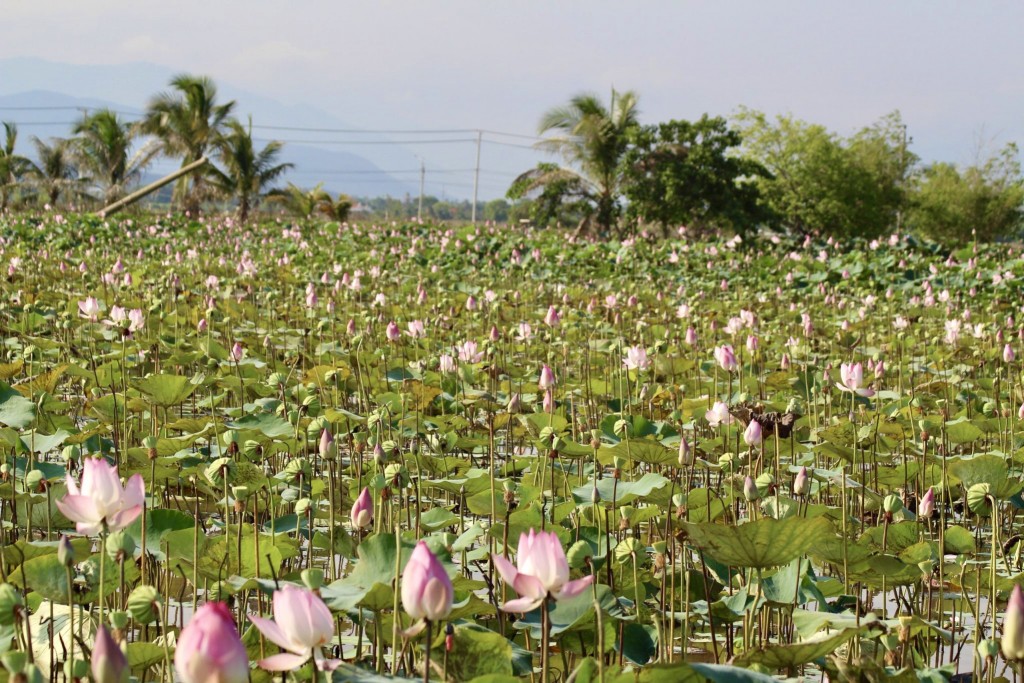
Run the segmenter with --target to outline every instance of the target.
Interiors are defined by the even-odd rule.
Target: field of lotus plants
[[[697,240],[681,229],[671,240],[573,241],[565,233],[517,228],[267,223],[245,228],[219,216],[197,221],[161,216],[113,219],[51,216],[0,222],[4,282],[0,298],[0,662],[5,680],[221,683],[288,681],[666,682],[1015,680],[1024,657],[1024,528],[1021,472],[1024,459],[1022,252],[1018,245],[975,245],[950,253],[899,235],[871,244],[792,238]]]

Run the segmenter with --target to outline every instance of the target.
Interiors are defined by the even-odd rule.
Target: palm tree
[[[143,126],[144,132],[155,136],[159,139],[160,151],[168,157],[181,157],[183,167],[199,160],[214,148],[235,106],[234,100],[218,105],[216,85],[208,78],[186,75],[178,75],[169,82],[174,91],[161,93],[151,99]],[[198,172],[181,179],[175,189],[176,198],[192,216],[197,213],[204,198],[204,172]]]
[[[619,93],[613,90],[610,106],[606,107],[595,94],[581,94],[572,98],[567,105],[554,108],[545,113],[539,125],[539,135],[554,134],[536,143],[538,148],[562,156],[565,165],[560,167],[545,163],[519,176],[512,184],[525,193],[555,185],[572,188],[573,197],[585,197],[592,205],[592,218],[601,230],[612,228],[618,215],[621,183],[620,161],[628,148],[629,133],[638,126],[638,96],[630,91]]]
[[[268,198],[281,204],[286,212],[293,216],[300,218],[308,218],[321,210],[325,203],[332,203],[333,199],[328,191],[322,189],[322,183],[317,184],[313,189],[306,190],[289,182],[286,188],[270,192]]]
[[[128,185],[137,180],[158,151],[153,145],[145,145],[132,152],[133,142],[139,131],[137,126],[121,120],[116,112],[108,109],[100,109],[82,117],[73,127],[74,139],[80,174],[87,178],[87,182],[102,191],[102,200],[107,204],[121,197]]]
[[[48,144],[37,137],[33,137],[32,141],[36,149],[37,163],[32,165],[30,173],[35,190],[42,195],[49,206],[56,207],[62,194],[79,194],[82,185],[75,162],[74,141],[63,138],[52,138]]]
[[[340,223],[347,221],[354,205],[354,202],[351,197],[345,194],[339,194],[337,199],[331,199],[328,194],[320,206],[320,211],[331,220]]]
[[[0,149],[0,212],[4,212],[8,207],[12,195],[22,177],[31,169],[31,162],[26,158],[15,153],[15,148],[17,140],[17,127],[14,123],[3,122],[3,127],[5,132],[3,145]]]
[[[274,163],[283,146],[282,142],[270,141],[259,153],[255,150],[250,130],[236,120],[227,122],[227,132],[217,141],[217,153],[224,170],[212,167],[209,172],[212,183],[222,194],[237,200],[239,221],[245,223],[253,206],[264,194],[265,188],[294,165],[290,163]]]

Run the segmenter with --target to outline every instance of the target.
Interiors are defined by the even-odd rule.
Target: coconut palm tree
[[[619,93],[613,89],[610,106],[605,106],[597,95],[587,93],[574,96],[567,105],[554,108],[545,113],[539,125],[539,134],[546,137],[536,144],[537,148],[562,156],[563,166],[543,164],[519,176],[513,184],[523,194],[555,185],[573,188],[573,200],[582,196],[592,204],[591,218],[602,231],[612,228],[618,216],[621,185],[620,161],[628,148],[629,133],[638,125],[638,96],[630,91]]]
[[[32,141],[36,149],[37,162],[33,164],[29,172],[31,182],[35,189],[51,207],[56,207],[62,195],[79,195],[82,190],[82,184],[75,161],[74,141],[64,138],[51,138],[49,143],[33,136]]]
[[[252,208],[265,195],[265,189],[287,170],[294,166],[290,163],[274,163],[284,144],[277,141],[270,141],[259,153],[254,148],[250,130],[235,119],[226,124],[226,131],[216,143],[217,155],[223,168],[211,168],[209,172],[212,183],[222,194],[238,201],[238,216],[241,223],[246,221]]]
[[[0,150],[0,212],[6,211],[9,205],[12,196],[22,178],[30,169],[31,163],[28,159],[15,153],[18,132],[16,124],[9,122],[3,122],[4,134],[4,142]]]
[[[234,100],[218,105],[216,85],[208,78],[189,75],[178,75],[170,81],[171,91],[158,94],[150,101],[143,127],[144,132],[155,136],[159,141],[161,153],[169,157],[182,159],[182,167],[201,159],[213,150],[235,106]],[[187,211],[194,215],[198,212],[205,195],[205,172],[199,171],[183,178],[175,187],[175,197]]]
[[[334,202],[330,193],[322,189],[322,183],[317,184],[314,188],[307,190],[289,182],[286,188],[273,191],[269,193],[268,198],[280,204],[287,213],[298,218],[308,218],[320,211],[324,204]]]
[[[122,121],[116,112],[109,109],[99,109],[82,117],[73,127],[75,149],[80,174],[87,178],[86,182],[101,191],[103,202],[107,204],[121,197],[129,185],[140,177],[144,169],[152,160],[158,151],[154,145],[144,145],[133,151],[134,141],[140,130],[135,124]]]

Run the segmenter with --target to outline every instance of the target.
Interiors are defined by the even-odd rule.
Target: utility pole
[[[471,213],[471,222],[476,225],[477,213],[478,183],[479,179],[482,136],[482,130],[477,130],[476,156],[476,160],[474,172],[473,197]]]
[[[420,173],[420,186],[418,210],[417,218],[419,223],[422,224],[423,201],[424,197],[425,171],[425,161],[420,157],[421,164]]]

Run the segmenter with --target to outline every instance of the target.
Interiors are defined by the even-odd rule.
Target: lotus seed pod
[[[133,619],[140,624],[147,625],[155,622],[160,617],[159,606],[162,598],[156,588],[148,585],[140,585],[135,588],[128,597],[127,608]]]
[[[308,512],[310,508],[311,502],[309,498],[302,498],[297,500],[295,504],[295,514],[300,517],[304,515]]]
[[[267,380],[267,383],[269,386],[278,388],[284,386],[286,381],[286,375],[279,372],[275,372],[270,374]]]
[[[112,532],[107,536],[105,548],[108,556],[112,561],[119,562],[133,557],[136,546],[134,539],[122,530],[120,531]]]
[[[37,469],[34,469],[26,473],[25,478],[25,487],[30,492],[35,492],[39,490],[41,484],[44,482],[45,478],[41,471]]]

